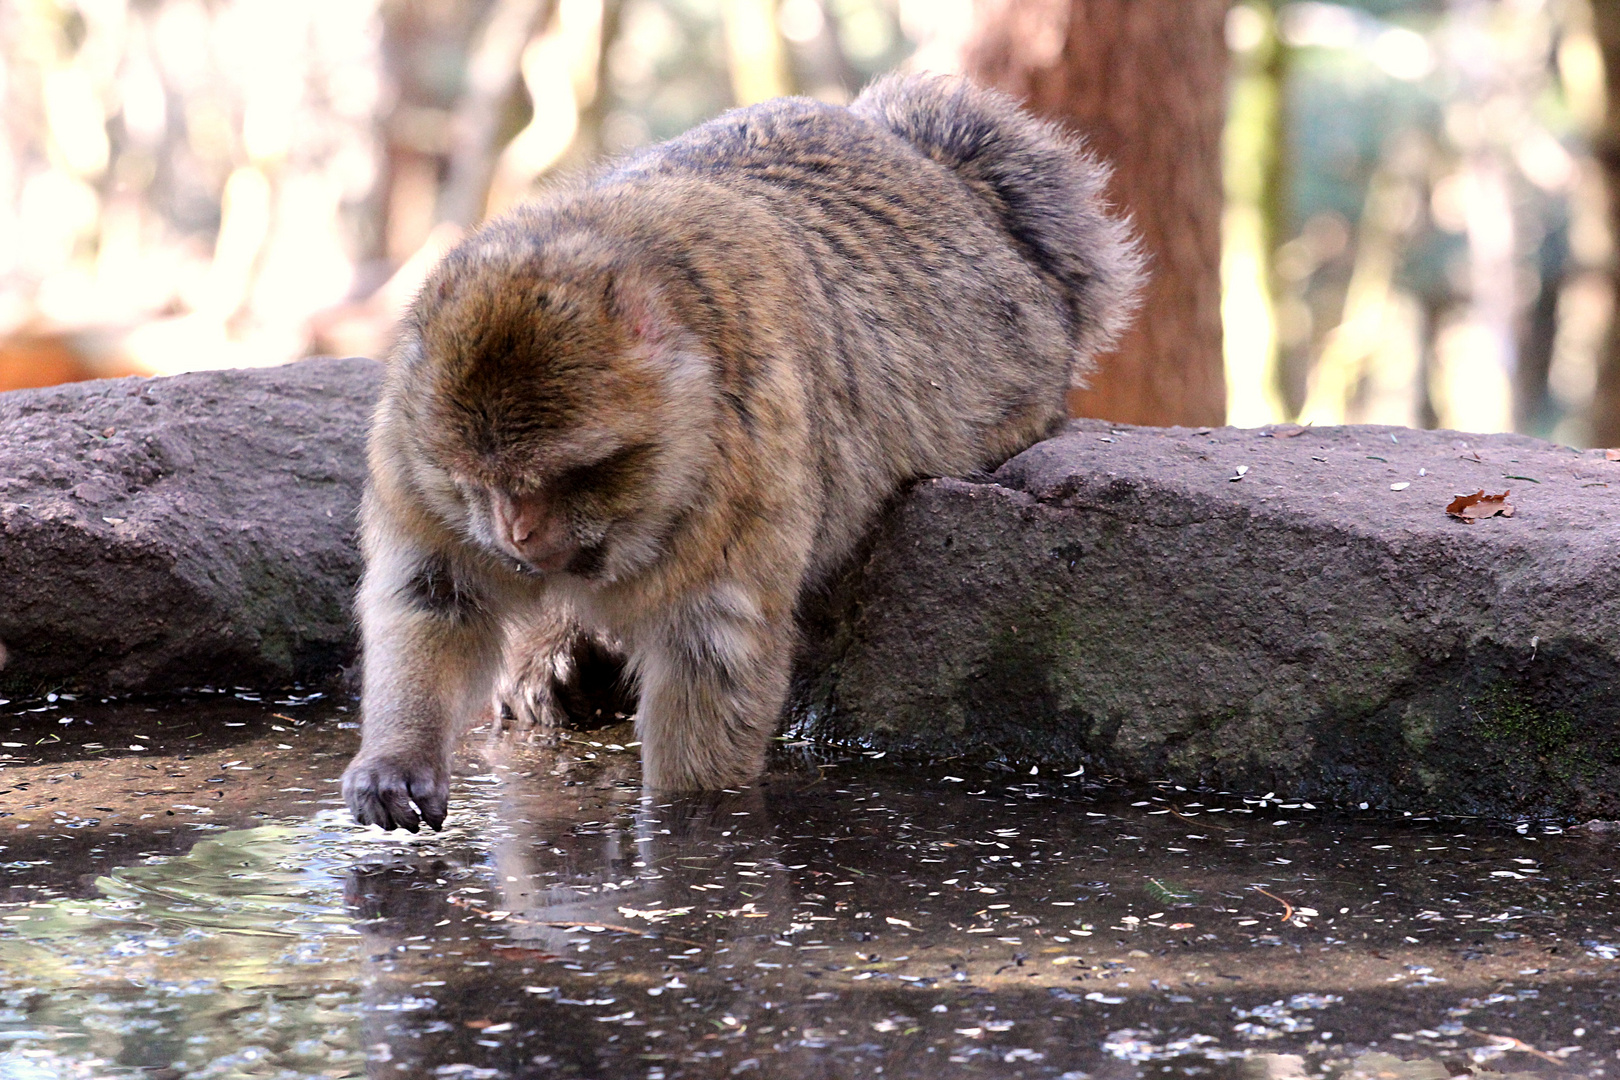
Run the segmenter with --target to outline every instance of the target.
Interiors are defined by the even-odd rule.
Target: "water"
[[[1511,823],[1403,818],[1239,794],[1148,788],[785,745],[759,787],[697,799],[643,800],[629,728],[570,734],[549,744],[469,737],[446,831],[413,836],[353,828],[337,794],[337,778],[357,739],[351,715],[324,700],[244,701],[220,695],[164,704],[11,703],[0,720],[0,1077],[895,1077],[1290,1077],[1605,1076],[1620,1072],[1620,864],[1615,834]]]

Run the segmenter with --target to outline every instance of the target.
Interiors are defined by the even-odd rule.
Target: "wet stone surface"
[[[225,694],[162,702],[12,701],[0,713],[0,1077],[212,1077],[355,1076],[530,1077],[1293,1077],[1602,1076],[1620,1073],[1620,858],[1616,835],[1547,823],[1408,818],[1238,794],[923,764],[786,744],[759,787],[700,799],[644,801],[627,726],[536,741],[469,735],[446,831],[413,836],[353,828],[337,794],[337,779],[358,734],[343,704],[317,697],[254,701]]]

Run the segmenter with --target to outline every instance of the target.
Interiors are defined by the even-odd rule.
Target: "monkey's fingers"
[[[548,720],[545,699],[536,687],[526,683],[520,683],[511,687],[503,697],[502,704],[512,713],[514,730],[525,731],[548,725]]]
[[[414,775],[408,779],[408,787],[411,797],[420,811],[422,819],[436,831],[441,830],[447,814],[448,802],[448,783],[437,778]]]
[[[354,763],[345,773],[343,783],[344,796],[354,818],[361,825],[377,825],[385,829],[403,828],[414,833],[419,829],[419,817],[412,807],[408,781],[405,771],[392,763],[384,761],[375,763]]]
[[[412,803],[405,778],[396,774],[387,777],[378,789],[378,797],[391,823],[384,823],[384,828],[398,827],[413,833],[419,832],[420,818]]]
[[[352,765],[344,773],[342,780],[342,792],[344,800],[357,824],[364,825],[382,825],[384,819],[380,803],[375,797],[375,789],[367,771]]]

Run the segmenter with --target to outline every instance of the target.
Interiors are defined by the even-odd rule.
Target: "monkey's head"
[[[432,510],[468,540],[539,573],[568,573],[606,583],[652,564],[700,490],[713,446],[705,435],[714,397],[708,366],[674,317],[650,274],[624,253],[585,231],[542,233],[509,218],[473,235],[451,252],[429,278],[406,318],[383,412],[397,408],[412,482]]]

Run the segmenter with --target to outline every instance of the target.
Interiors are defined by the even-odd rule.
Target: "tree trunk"
[[[1071,127],[1116,168],[1111,188],[1115,203],[1131,214],[1150,254],[1151,279],[1137,324],[1115,355],[1104,359],[1088,390],[1071,393],[1070,414],[1147,424],[1217,425],[1225,421],[1225,395],[1220,308],[1222,182],[1220,153],[1227,58],[1223,29],[1228,0],[975,0],[974,30],[963,48],[963,68],[973,79],[1020,96],[1036,112]]]

